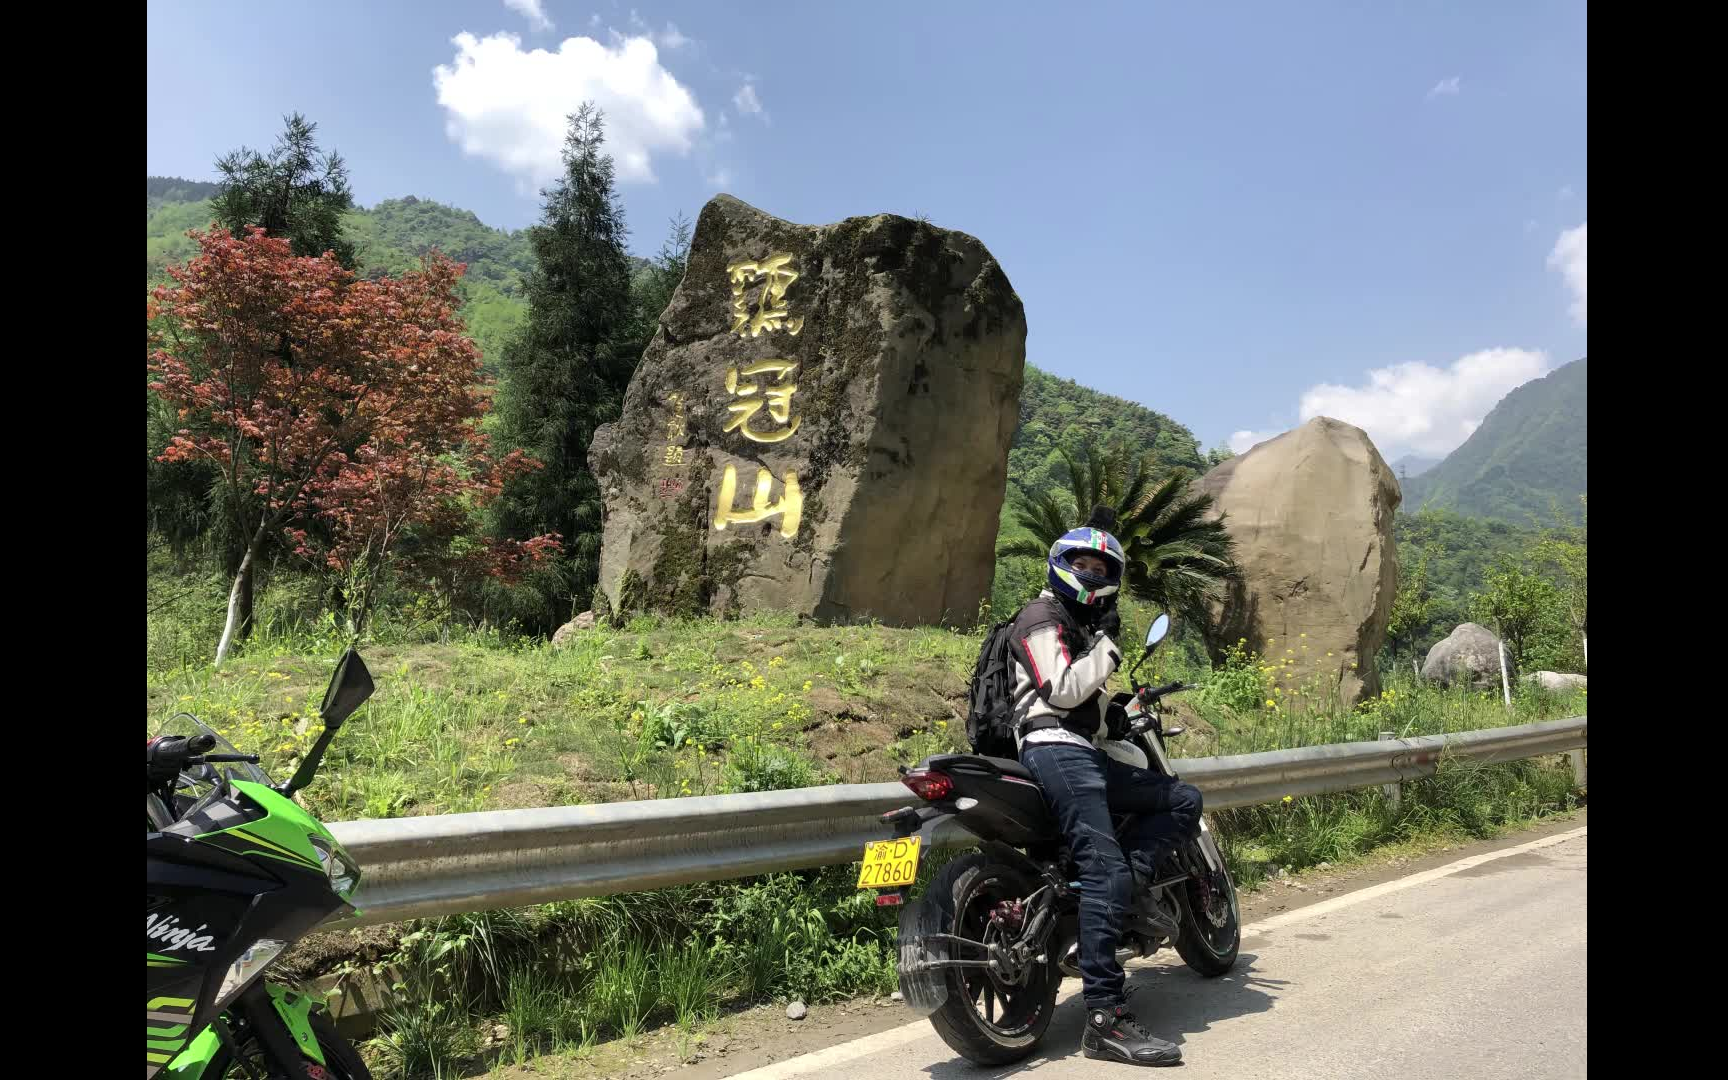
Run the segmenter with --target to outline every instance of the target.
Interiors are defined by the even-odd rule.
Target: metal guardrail
[[[1433,776],[1442,758],[1490,763],[1510,761],[1584,748],[1587,744],[1587,717],[1580,717],[1446,735],[1336,744],[1234,756],[1177,760],[1182,778],[1202,789],[1207,811],[1271,803],[1283,798],[1343,791]]]
[[[329,828],[365,872],[358,901],[363,915],[340,923],[351,926],[534,904],[856,861],[864,842],[887,835],[878,815],[916,801],[898,782],[632,802],[334,823]],[[1224,757],[1177,759],[1181,776],[1201,788],[1210,811],[1433,776],[1441,759],[1502,762],[1586,748],[1587,716],[1559,720],[1440,736],[1338,744]],[[936,838],[937,844],[965,844],[971,838],[955,828]]]

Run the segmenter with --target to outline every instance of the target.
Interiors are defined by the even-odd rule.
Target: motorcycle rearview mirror
[[[310,783],[332,738],[342,725],[374,692],[374,683],[362,659],[354,648],[350,646],[340,661],[319,711],[324,728],[291,779],[276,789],[286,795],[302,789]]]
[[[374,684],[369,672],[356,650],[350,647],[342,657],[320,708],[320,716],[327,730],[336,731],[374,692]]]
[[[1157,643],[1167,636],[1170,625],[1169,616],[1165,613],[1160,613],[1152,622],[1148,629],[1143,652],[1129,671],[1130,676],[1150,655]]]

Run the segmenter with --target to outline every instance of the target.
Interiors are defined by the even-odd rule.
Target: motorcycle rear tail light
[[[943,773],[920,769],[914,769],[901,776],[901,782],[920,798],[928,802],[936,802],[946,799],[951,795],[953,788],[952,780]]]

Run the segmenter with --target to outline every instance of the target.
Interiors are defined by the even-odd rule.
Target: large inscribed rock
[[[781,608],[829,622],[870,618],[901,625],[971,620],[989,591],[1009,445],[1017,422],[1026,329],[1022,304],[988,250],[974,237],[886,214],[817,227],[789,224],[722,194],[706,205],[698,219],[686,271],[628,388],[621,419],[599,428],[588,455],[606,502],[597,603],[614,614],[641,610],[726,614]]]

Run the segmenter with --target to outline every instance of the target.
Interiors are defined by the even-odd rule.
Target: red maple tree
[[[260,548],[272,533],[286,529],[300,550],[349,578],[350,627],[358,633],[392,553],[405,537],[413,537],[414,563],[451,581],[458,574],[513,575],[558,549],[553,534],[522,542],[461,542],[472,511],[491,501],[510,474],[537,465],[516,452],[494,461],[478,422],[486,410],[478,349],[462,332],[455,288],[464,268],[434,252],[417,271],[365,281],[342,267],[333,256],[295,257],[288,243],[255,228],[238,237],[221,230],[191,234],[200,252],[183,267],[169,268],[174,284],[153,289],[148,306],[150,388],[173,407],[184,425],[161,454],[162,461],[206,459],[220,470],[241,535],[249,538],[231,593],[216,664],[250,628],[253,582]]]

